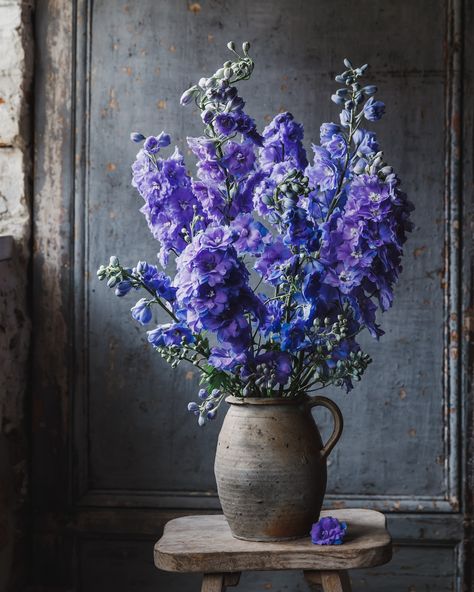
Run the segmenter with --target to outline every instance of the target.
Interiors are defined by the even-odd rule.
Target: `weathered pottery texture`
[[[335,403],[323,397],[305,397],[297,400],[281,399],[234,398],[228,396],[227,401],[230,405],[219,436],[215,464],[215,470],[218,492],[224,514],[234,537],[246,540],[271,541],[290,539],[307,536],[312,523],[318,519],[326,489],[326,459],[342,433],[343,425],[342,414]],[[319,405],[330,409],[334,419],[334,430],[327,443],[323,445],[320,434],[311,414],[311,409]]]

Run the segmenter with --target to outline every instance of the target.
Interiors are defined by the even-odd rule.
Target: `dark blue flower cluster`
[[[152,298],[141,298],[132,309],[132,316],[143,325],[152,320],[152,308],[156,303],[166,310],[174,321],[148,332],[148,339],[173,366],[186,359],[199,367],[206,389],[201,389],[201,404],[190,403],[189,410],[199,416],[200,423],[213,418],[224,395],[293,397],[332,384],[352,388],[353,380],[359,380],[370,360],[357,343],[357,335],[366,327],[375,338],[383,333],[376,321],[377,310],[385,311],[392,305],[394,284],[398,279],[406,234],[412,227],[409,217],[412,208],[392,168],[386,164],[374,132],[362,128],[363,121],[376,122],[385,112],[385,104],[374,99],[377,87],[360,83],[367,66],[356,68],[345,59],[346,70],[335,78],[342,85],[331,98],[341,109],[339,121],[322,124],[319,145],[313,145],[310,162],[303,144],[303,126],[289,113],[279,113],[259,135],[254,121],[244,110],[245,104],[235,84],[250,77],[254,67],[245,43],[241,57],[229,43],[234,59],[225,63],[212,77],[204,78],[182,95],[181,104],[196,103],[206,130],[202,137],[187,138],[188,146],[197,159],[197,178],[192,180],[177,149],[166,159],[159,155],[171,142],[168,134],[147,137],[135,132],[131,139],[144,143],[133,165],[133,183],[146,203],[141,207],[153,235],[161,243],[160,260],[163,265],[175,254],[176,273],[173,280],[150,264],[141,262],[133,270],[121,267],[115,258],[98,272],[121,297],[134,288],[143,287]]]

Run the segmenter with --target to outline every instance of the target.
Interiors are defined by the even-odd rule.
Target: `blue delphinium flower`
[[[249,214],[240,214],[231,222],[230,227],[235,234],[235,239],[233,244],[238,253],[250,253],[254,255],[261,253],[266,245],[271,239],[268,229],[260,222],[256,220]]]
[[[225,148],[224,159],[223,157],[222,162],[229,172],[232,175],[237,178],[247,175],[253,168],[255,161],[255,156],[253,144],[250,142],[236,143],[238,142],[228,142]]]
[[[171,284],[171,278],[162,272],[155,266],[143,261],[139,261],[137,265],[133,270],[133,274],[142,281],[147,288],[169,302],[173,302],[176,297],[176,289]]]
[[[194,343],[194,337],[190,329],[183,323],[170,323],[161,325],[152,330],[147,332],[148,340],[150,343],[156,347],[160,347],[179,346],[185,344]]]
[[[203,214],[201,206],[192,191],[191,179],[187,173],[182,155],[176,150],[167,160],[150,154],[143,148],[138,154],[135,162],[132,167],[133,177],[132,184],[137,188],[145,203],[140,211],[145,215],[149,227],[154,237],[159,240],[162,246],[160,257],[163,264],[167,262],[170,252],[181,252],[186,246],[185,235],[190,232],[193,220],[197,219],[197,227],[203,227],[199,216]]]
[[[381,101],[377,101],[371,96],[365,104],[363,109],[364,117],[369,121],[376,121],[380,119],[385,112],[385,104]]]
[[[343,540],[347,531],[347,525],[345,522],[341,522],[336,518],[329,516],[322,518],[312,526],[310,534],[311,538],[313,544],[322,545],[339,545],[343,543]]]
[[[263,167],[269,166],[276,163],[287,161],[295,168],[301,170],[305,168],[307,164],[306,153],[302,143],[304,134],[303,130],[303,126],[295,121],[291,113],[285,112],[276,116],[264,130],[263,135],[263,145],[260,155],[260,162]]]
[[[251,330],[247,313],[258,319],[263,318],[265,311],[261,302],[249,287],[249,272],[239,259],[233,243],[236,237],[229,227],[209,225],[205,231],[196,236],[176,261],[177,271],[175,282],[177,289],[176,295],[179,302],[187,311],[188,324],[195,333],[204,329],[215,333],[219,341],[226,344],[239,354],[250,344]]]
[[[146,298],[141,298],[131,309],[131,313],[133,318],[141,324],[144,325],[148,324],[152,319],[152,313],[150,303]]]
[[[385,161],[374,131],[362,128],[363,121],[378,121],[385,113],[385,105],[374,98],[378,88],[360,83],[367,66],[355,68],[345,59],[346,70],[335,78],[340,86],[330,98],[340,111],[338,120],[320,125],[320,145],[312,145],[313,156],[308,163],[302,126],[288,111],[275,116],[260,134],[236,86],[251,76],[254,66],[244,43],[241,57],[231,43],[232,58],[208,78],[202,78],[181,96],[182,105],[196,104],[205,128],[202,136],[186,138],[189,149],[196,158],[196,178],[191,178],[180,150],[164,154],[172,139],[164,132],[146,137],[135,131],[130,139],[141,146],[132,167],[132,183],[143,200],[142,210],[152,235],[160,242],[159,261],[165,267],[171,258],[177,269],[172,278],[152,264],[140,260],[134,269],[121,266],[116,256],[97,273],[120,298],[141,288],[146,294],[131,308],[134,320],[149,326],[155,305],[171,321],[148,331],[148,340],[173,367],[185,360],[198,366],[204,387],[198,392],[198,401],[187,406],[201,425],[214,418],[225,395],[273,397],[292,397],[333,384],[349,390],[361,377],[371,359],[359,348],[358,335],[365,328],[377,339],[383,334],[376,315],[392,306],[394,286],[400,274],[404,243],[412,225],[409,219],[412,208],[394,171]],[[316,527],[316,541],[341,540],[346,527],[331,526],[330,517]]]

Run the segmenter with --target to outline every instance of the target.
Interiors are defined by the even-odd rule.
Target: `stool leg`
[[[201,592],[225,592],[227,587],[233,587],[239,585],[241,572],[230,572],[228,573],[224,573],[204,574],[201,588]]]
[[[204,574],[203,577],[201,589],[201,592],[223,592],[224,588],[224,573],[215,573],[213,574]]]
[[[351,592],[352,589],[349,576],[347,571],[321,571],[321,580],[323,592]]]
[[[241,573],[239,572],[231,572],[224,574],[224,587],[234,587],[238,585],[240,580]]]
[[[319,571],[304,570],[303,574],[306,581],[311,591],[315,592],[319,592],[321,589],[321,575]]]

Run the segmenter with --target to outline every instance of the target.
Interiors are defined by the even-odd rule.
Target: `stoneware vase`
[[[343,422],[341,411],[334,402],[324,397],[304,397],[294,400],[282,398],[269,399],[251,398],[242,399],[230,396],[226,399],[230,406],[219,435],[215,463],[215,470],[218,492],[223,511],[234,537],[245,540],[260,541],[272,541],[285,540],[308,536],[312,524],[318,520],[326,489],[326,459],[342,434]],[[327,443],[323,445],[319,431],[311,413],[315,405],[328,408],[334,418],[334,429]]]

